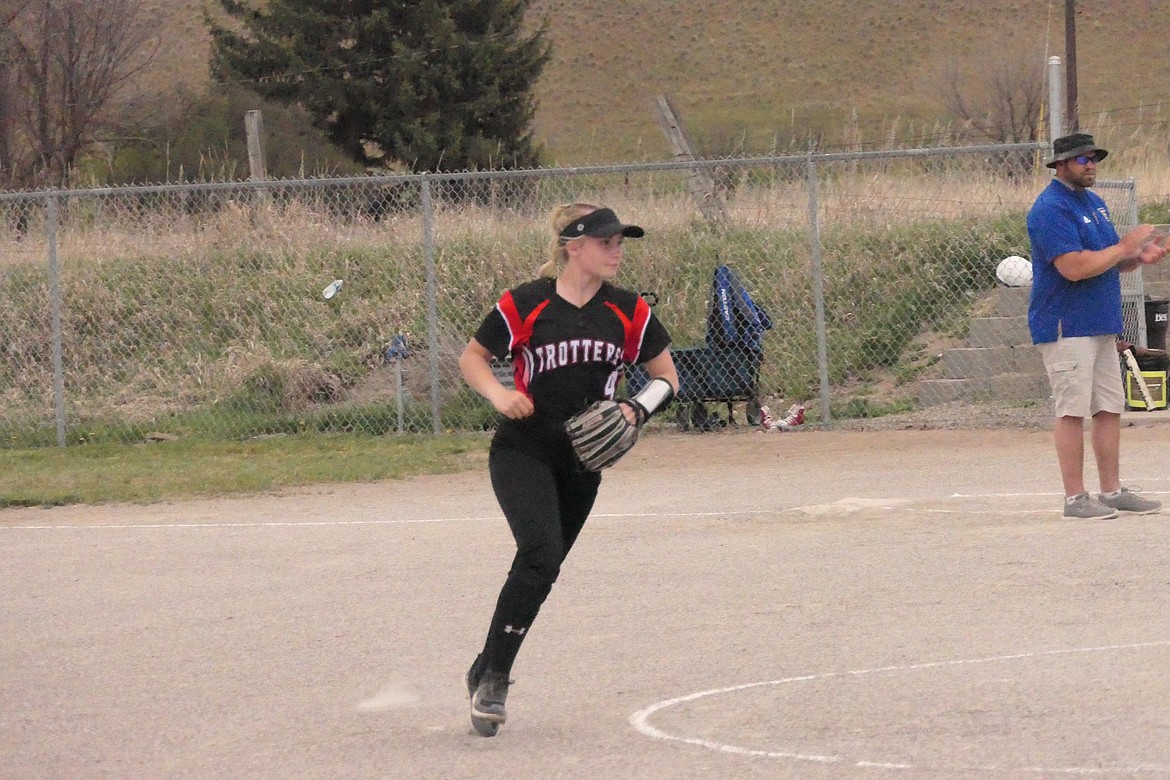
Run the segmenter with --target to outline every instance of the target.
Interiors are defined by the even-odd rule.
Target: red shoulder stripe
[[[550,301],[546,299],[536,306],[528,316],[522,319],[510,291],[503,294],[497,306],[507,325],[510,335],[509,352],[526,347],[531,337],[536,319]]]
[[[497,306],[507,325],[510,336],[508,352],[513,356],[513,376],[516,389],[531,397],[528,388],[531,377],[532,356],[528,346],[534,329],[535,320],[551,300],[546,299],[539,303],[527,317],[522,319],[510,291],[502,296]]]
[[[612,309],[622,322],[625,332],[623,359],[630,363],[634,363],[639,354],[646,327],[649,321],[651,312],[649,305],[640,295],[636,300],[633,318],[628,318],[614,302],[607,301],[606,305]]]

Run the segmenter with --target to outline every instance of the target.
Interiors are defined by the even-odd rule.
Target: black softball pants
[[[501,430],[493,441],[489,457],[489,471],[494,492],[506,518],[517,546],[515,557],[498,598],[480,662],[482,668],[506,674],[510,672],[521,645],[542,605],[559,575],[562,564],[577,538],[593,506],[601,479],[600,473],[585,471],[579,464],[563,434],[539,439],[509,435]]]

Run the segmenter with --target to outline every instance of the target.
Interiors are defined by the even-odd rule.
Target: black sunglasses
[[[1099,158],[1095,155],[1081,155],[1074,158],[1075,162],[1081,165],[1085,165],[1091,162],[1095,163],[1099,162]]]

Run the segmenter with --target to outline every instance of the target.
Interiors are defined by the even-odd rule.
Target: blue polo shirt
[[[1075,189],[1054,178],[1037,198],[1027,216],[1033,272],[1029,309],[1029,329],[1034,344],[1056,341],[1058,337],[1116,335],[1123,332],[1123,327],[1119,271],[1115,267],[1089,279],[1071,281],[1062,276],[1053,264],[1054,258],[1069,252],[1106,249],[1120,240],[1111,220],[1106,204],[1098,195],[1086,189]]]

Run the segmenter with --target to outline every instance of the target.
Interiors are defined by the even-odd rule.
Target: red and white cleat
[[[760,426],[763,431],[787,431],[796,426],[803,424],[804,420],[805,407],[800,404],[793,404],[786,412],[782,419],[773,419],[768,406],[760,406]]]
[[[785,416],[782,422],[790,427],[794,427],[803,424],[804,420],[805,408],[802,404],[793,404],[787,411]]]

